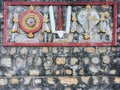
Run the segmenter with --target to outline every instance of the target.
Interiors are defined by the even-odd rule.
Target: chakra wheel
[[[40,13],[36,11],[35,11],[33,6],[31,6],[30,5],[29,10],[26,11],[21,14],[20,19],[20,26],[23,31],[27,33],[28,33],[28,37],[31,38],[35,37],[34,36],[33,32],[34,33],[35,33],[41,29],[43,21],[42,22],[42,18],[41,13]]]

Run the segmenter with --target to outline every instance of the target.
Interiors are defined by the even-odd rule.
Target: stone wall
[[[3,17],[4,19],[3,10],[3,0],[1,0],[0,3],[0,90],[120,90],[120,46],[120,13],[120,6],[118,9],[118,39],[117,46],[115,47],[4,47],[3,44],[3,32],[4,34],[3,27]],[[43,1],[41,0],[31,0],[34,1]],[[72,0],[63,0],[66,1],[74,1]],[[17,0],[19,1],[26,1],[24,0]],[[120,2],[120,0],[118,0],[118,5]],[[92,0],[95,1],[100,1],[98,0]],[[84,1],[88,1],[86,0],[81,0]]]

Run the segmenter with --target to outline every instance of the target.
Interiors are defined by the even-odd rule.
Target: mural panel
[[[4,45],[7,46],[114,46],[116,45],[116,41],[117,13],[117,3],[113,2],[76,2],[72,3],[68,2],[5,2],[4,11],[5,18],[4,19],[5,24],[4,25]]]

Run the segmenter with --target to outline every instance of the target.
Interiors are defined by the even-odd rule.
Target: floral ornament
[[[83,36],[85,40],[91,39],[90,38],[90,34],[89,36],[90,33],[97,24],[99,22],[100,18],[98,13],[95,8],[93,8],[89,5],[87,5],[85,9],[81,10],[78,14],[78,21],[81,25],[84,31],[84,32]]]
[[[33,32],[34,33],[35,33],[41,29],[42,23],[42,17],[40,13],[36,11],[35,11],[33,6],[31,6],[28,8],[30,9],[22,13],[22,15],[20,17],[20,24],[21,28],[24,32],[28,33],[28,37],[31,38],[35,37],[34,36]]]

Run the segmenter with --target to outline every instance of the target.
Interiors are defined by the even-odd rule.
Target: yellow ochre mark
[[[29,8],[30,11],[33,11],[34,9],[35,8],[31,5]]]
[[[34,37],[33,33],[29,33],[28,36],[29,38],[33,38]]]
[[[88,4],[86,7],[88,9],[92,7]]]
[[[87,33],[86,35],[85,33],[84,38],[86,40],[90,39],[90,37]]]

